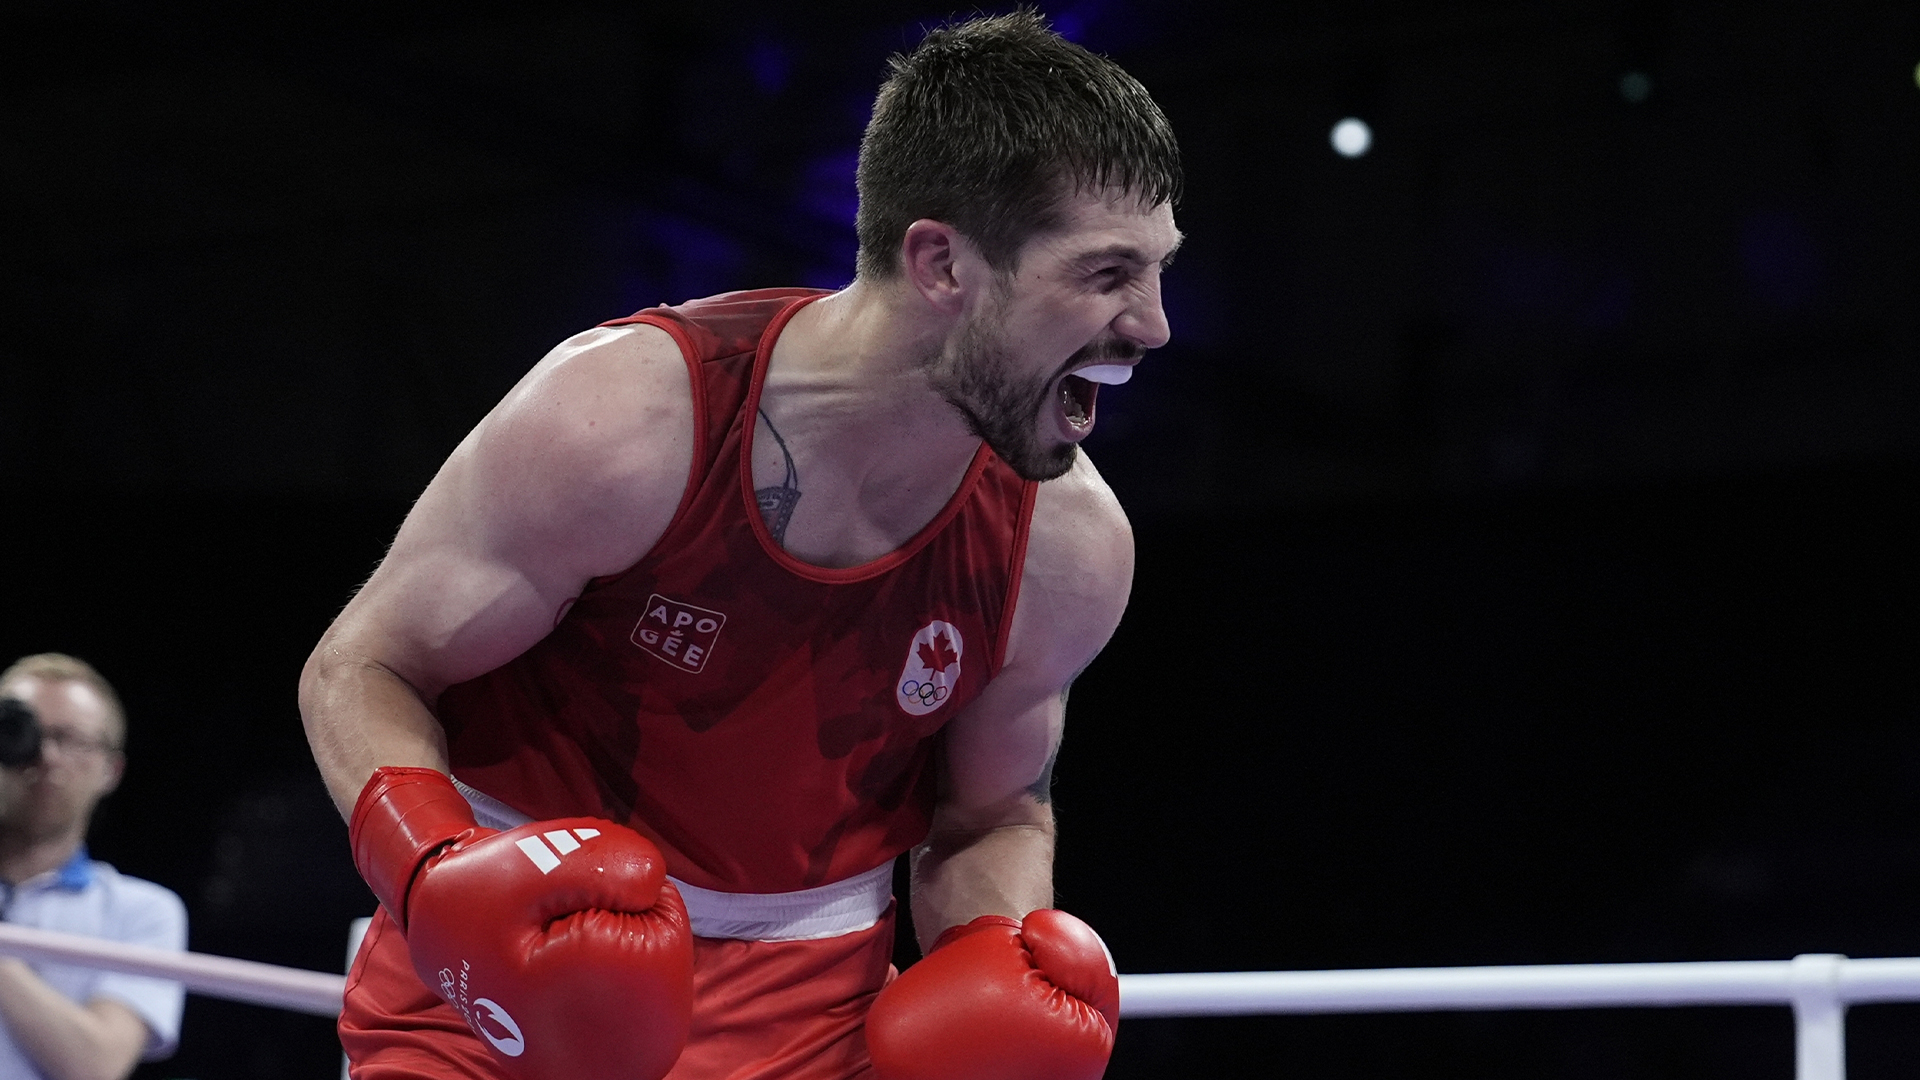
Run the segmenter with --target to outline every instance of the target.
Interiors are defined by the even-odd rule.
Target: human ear
[[[917,292],[938,310],[951,314],[960,311],[964,291],[957,265],[963,240],[952,226],[929,219],[918,219],[908,226],[902,239],[901,252],[905,275]]]

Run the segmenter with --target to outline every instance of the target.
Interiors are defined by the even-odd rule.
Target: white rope
[[[325,1016],[337,1016],[341,1010],[345,981],[344,976],[205,954],[173,952],[21,926],[0,924],[0,954],[179,981],[190,991],[216,997]]]
[[[1649,1006],[1792,1004],[1806,997],[1805,957],[1797,969],[1795,961],[1758,961],[1165,974],[1121,975],[1121,1015],[1134,1017]],[[1920,958],[1862,959],[1830,958],[1837,970],[1832,993],[1839,1002],[1920,1001]]]
[[[1131,1017],[1710,1005],[1791,1005],[1798,1030],[1797,1075],[1803,1080],[1844,1080],[1844,1006],[1864,1002],[1920,1001],[1920,958],[1852,959],[1813,953],[1788,961],[1762,961],[1121,975],[1121,1015]],[[174,980],[196,993],[326,1016],[339,1015],[345,982],[343,976],[204,954],[172,952],[0,923],[0,954]]]

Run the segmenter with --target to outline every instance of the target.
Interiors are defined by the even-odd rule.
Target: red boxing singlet
[[[862,566],[830,570],[795,560],[775,544],[761,519],[752,485],[750,443],[769,354],[785,321],[820,292],[762,289],[647,310],[607,325],[645,323],[664,329],[678,341],[692,376],[696,429],[694,468],[676,516],[652,551],[631,569],[591,583],[546,638],[512,662],[445,692],[439,705],[456,777],[536,819],[586,814],[621,821],[661,843],[676,878],[734,893],[790,892],[844,879],[883,865],[927,836],[934,800],[933,737],[999,670],[1013,610],[1037,484],[1023,481],[983,444],[949,505],[900,549]]]

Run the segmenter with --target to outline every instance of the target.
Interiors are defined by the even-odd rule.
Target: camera
[[[41,757],[41,731],[36,715],[26,703],[14,698],[0,698],[0,767],[20,768],[37,764]]]

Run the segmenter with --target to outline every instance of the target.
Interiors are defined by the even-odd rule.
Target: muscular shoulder
[[[1067,680],[1088,663],[1116,629],[1130,594],[1135,551],[1130,525],[1115,496],[1083,452],[1069,473],[1040,485],[1036,500],[1015,620],[1008,646],[1008,665],[1035,666]]]
[[[408,514],[385,559],[335,622],[315,654],[330,664],[373,665],[396,673],[429,701],[446,687],[497,667],[531,646],[550,630],[557,613],[595,577],[625,571],[649,551],[669,525],[689,476],[695,427],[688,371],[671,337],[653,327],[592,330],[564,342],[539,362],[457,447]]]
[[[503,544],[525,543],[545,548],[557,538],[577,574],[592,576],[622,570],[643,555],[666,527],[687,478],[695,429],[688,370],[675,342],[659,328],[639,325],[591,330],[564,341],[536,365],[455,451],[433,486],[450,488],[448,501],[465,512],[520,526],[486,530]]]

